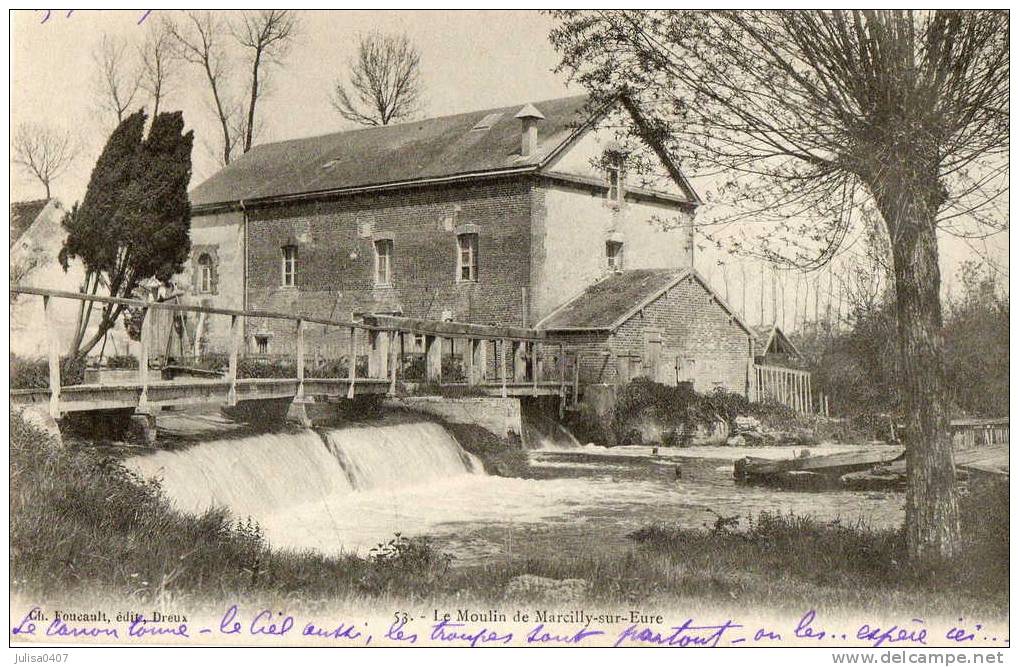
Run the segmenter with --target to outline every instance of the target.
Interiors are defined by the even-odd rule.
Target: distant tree
[[[999,285],[995,271],[984,261],[967,261],[960,268],[958,274],[962,289],[958,295],[949,299],[944,333],[946,350],[946,377],[953,403],[960,412],[967,415],[991,417],[1004,417],[1009,415],[1009,296],[1007,290]]]
[[[694,172],[722,174],[718,197],[738,211],[727,220],[774,221],[775,237],[793,251],[791,261],[816,268],[830,260],[864,207],[880,214],[891,244],[901,365],[901,394],[905,404],[908,482],[905,533],[913,561],[924,565],[959,553],[961,542],[944,366],[937,233],[980,225],[990,232],[1007,228],[1009,113],[1009,14],[1001,11],[557,11],[560,22],[550,37],[562,56],[561,66],[591,91],[596,104],[628,92],[624,100],[641,111],[628,133],[659,147]]]
[[[96,295],[101,287],[108,296],[129,297],[141,281],[151,278],[165,281],[181,270],[189,252],[190,208],[187,195],[187,187],[191,174],[192,131],[184,132],[182,112],[162,113],[154,119],[148,137],[143,137],[147,117],[141,110],[126,117],[111,134],[95,166],[83,202],[75,205],[62,222],[68,234],[59,255],[60,264],[67,270],[70,259],[80,259],[86,272],[81,292]],[[86,339],[95,306],[82,301],[69,352],[70,356],[85,356],[116,323],[125,308],[121,305],[103,304],[95,332]]]
[[[264,91],[266,72],[270,64],[281,65],[290,48],[297,26],[297,19],[294,12],[281,10],[262,10],[257,12],[245,12],[232,30],[234,37],[248,55],[251,73],[248,94],[247,112],[243,134],[243,152],[248,152],[252,146],[256,120],[256,105]]]
[[[80,145],[70,131],[56,129],[49,126],[35,123],[23,123],[15,129],[12,141],[12,161],[28,175],[38,180],[44,186],[46,199],[51,198],[51,183],[59,176],[76,160],[80,150]]]
[[[348,83],[337,79],[334,83],[333,106],[342,117],[349,121],[366,126],[381,126],[409,118],[420,110],[423,90],[420,69],[420,53],[405,35],[386,35],[379,32],[373,32],[360,37],[357,55],[349,64]]]
[[[140,69],[134,61],[132,49],[126,39],[116,37],[104,32],[94,50],[92,55],[95,72],[93,78],[93,93],[98,107],[118,124],[122,121],[134,103],[142,81]]]
[[[176,57],[200,69],[211,94],[213,111],[220,129],[221,138],[216,152],[221,165],[228,165],[238,153],[250,150],[258,136],[257,106],[267,93],[266,80],[270,65],[282,66],[299,27],[296,12],[280,10],[242,12],[233,22],[209,11],[186,11],[178,18],[167,16],[163,23],[174,41]],[[242,102],[241,90],[246,91],[246,102]],[[240,82],[245,76],[249,77],[244,85]]]
[[[13,287],[21,284],[38,268],[46,263],[47,259],[45,249],[36,245],[25,248],[17,258],[11,253],[9,264],[9,285]],[[12,305],[17,302],[19,294],[10,291],[9,296],[9,303]]]
[[[220,128],[221,144],[218,152],[221,164],[228,165],[243,132],[236,121],[240,110],[238,105],[231,101],[229,93],[230,62],[227,49],[230,30],[228,24],[209,11],[187,11],[178,21],[168,17],[164,19],[166,28],[176,44],[175,55],[187,63],[199,68],[209,87],[215,115]]]
[[[175,44],[166,22],[154,22],[150,25],[143,42],[139,47],[138,56],[140,63],[140,77],[139,86],[148,96],[151,103],[151,118],[155,119],[159,115],[161,105],[171,88],[177,75],[178,61],[173,57]]]

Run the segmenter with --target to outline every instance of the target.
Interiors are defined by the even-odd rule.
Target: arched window
[[[198,289],[199,293],[213,293],[214,278],[213,271],[214,271],[212,257],[207,253],[202,253],[199,257],[197,262],[198,266]]]

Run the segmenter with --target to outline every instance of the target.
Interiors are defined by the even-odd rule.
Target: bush
[[[466,383],[466,372],[461,358],[453,355],[442,355],[442,372],[441,381],[445,383]],[[415,354],[409,361],[405,362],[402,369],[401,378],[407,382],[424,382],[427,377],[427,360],[424,354]]]
[[[12,353],[10,357],[10,389],[49,389],[49,367],[48,360],[43,358],[27,359],[18,356]],[[84,357],[61,357],[60,366],[60,377],[62,386],[82,384],[84,380],[84,373],[86,363]]]
[[[112,355],[106,358],[106,367],[109,369],[114,369],[133,370],[138,368],[138,362],[137,358],[131,355]]]
[[[720,391],[706,396],[699,394],[686,382],[673,387],[654,382],[646,378],[636,378],[621,390],[616,402],[612,423],[612,428],[617,442],[624,444],[643,444],[639,426],[651,424],[659,426],[663,434],[669,433],[669,441],[683,446],[689,445],[697,426],[709,426],[721,419],[731,422],[747,404],[745,397]]]
[[[255,356],[243,357],[238,358],[238,378],[297,378],[296,361],[295,357],[284,357],[272,358]],[[316,362],[312,359],[305,359],[305,378],[346,378],[349,374],[349,362],[345,356],[339,359],[321,360]],[[222,372],[226,372],[229,366],[229,355],[220,353],[216,353],[176,360],[178,364],[193,368]],[[358,357],[357,369],[358,377],[367,377],[367,356]]]
[[[719,388],[707,394],[696,393],[687,382],[676,386],[668,386],[643,378],[636,378],[619,392],[611,422],[612,440],[618,444],[641,445],[650,430],[652,440],[665,446],[688,446],[699,427],[710,428],[719,422],[725,422],[730,433],[736,431],[736,417],[747,416],[757,418],[766,430],[767,441],[813,444],[824,438],[832,438],[845,433],[847,426],[814,415],[802,414],[775,402],[751,402],[744,395]]]

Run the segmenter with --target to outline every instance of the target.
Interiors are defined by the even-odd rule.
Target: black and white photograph
[[[1009,312],[1009,9],[472,9],[17,9],[9,11],[9,661],[102,664],[345,659],[313,648],[742,648],[769,664],[1005,664],[1010,647]],[[710,665],[718,655],[702,651],[681,659]],[[250,647],[293,651],[254,658]]]

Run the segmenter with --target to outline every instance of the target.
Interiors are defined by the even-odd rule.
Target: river
[[[626,534],[651,523],[689,527],[711,526],[719,516],[738,516],[744,526],[747,517],[763,511],[804,514],[851,523],[862,520],[874,527],[900,525],[903,515],[904,495],[892,492],[808,492],[737,486],[732,479],[732,461],[744,455],[789,457],[795,448],[757,448],[707,447],[663,450],[655,456],[648,447],[607,448],[594,446],[528,450],[529,470],[525,479],[485,475],[480,461],[465,452],[438,424],[394,419],[358,426],[261,434],[234,431],[224,424],[216,436],[187,437],[178,426],[188,420],[177,417],[177,432],[171,423],[160,439],[183,442],[178,448],[130,456],[125,463],[145,476],[160,478],[171,502],[186,512],[223,504],[237,516],[255,518],[274,547],[316,550],[327,554],[364,553],[398,532],[407,536],[428,536],[442,550],[453,555],[459,565],[597,550],[602,553],[622,552],[632,544]],[[814,454],[845,450],[843,446],[814,447]]]

